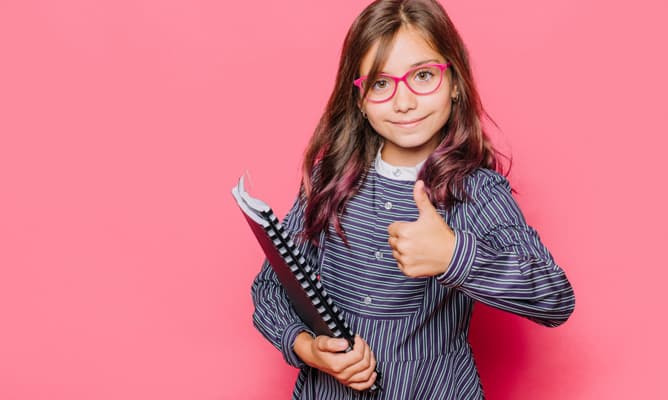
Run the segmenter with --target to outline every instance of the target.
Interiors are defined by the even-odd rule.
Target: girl
[[[334,91],[305,153],[300,195],[283,223],[289,232],[303,238],[299,248],[319,269],[320,279],[357,335],[353,352],[342,353],[347,341],[314,335],[293,311],[270,266],[266,262],[251,288],[255,305],[254,323],[263,335],[282,352],[288,363],[300,369],[292,399],[478,399],[484,397],[467,337],[474,300],[529,318],[548,327],[564,323],[574,309],[574,294],[568,280],[532,228],[527,225],[511,194],[509,183],[500,173],[499,159],[482,127],[483,109],[473,81],[468,56],[462,40],[442,7],[434,0],[378,0],[366,8],[354,22],[345,39]],[[366,391],[377,379],[376,369],[382,374],[381,391]]]

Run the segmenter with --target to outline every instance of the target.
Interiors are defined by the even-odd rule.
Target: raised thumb
[[[435,209],[430,200],[425,190],[424,183],[422,180],[417,180],[414,186],[414,200],[421,216],[427,212],[433,212]]]

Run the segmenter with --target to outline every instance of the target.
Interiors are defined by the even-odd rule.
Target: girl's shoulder
[[[493,191],[500,190],[510,192],[512,191],[509,181],[505,176],[496,171],[485,168],[479,168],[475,170],[465,178],[464,183],[465,190],[470,200],[474,201],[482,197],[486,197]]]

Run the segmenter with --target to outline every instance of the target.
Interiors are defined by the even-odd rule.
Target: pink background
[[[346,30],[367,1],[265,1],[248,3],[204,0],[0,1],[0,399],[288,399],[296,373],[252,327],[249,288],[263,258],[228,191],[246,168],[251,171],[256,194],[269,200],[283,216],[296,194],[301,153],[331,90],[340,47]],[[667,3],[657,0],[623,2],[567,0],[557,2],[451,0],[444,3],[469,46],[485,105],[502,128],[495,136],[502,149],[513,151],[514,169],[510,177],[528,221],[535,226],[572,282],[578,299],[575,314],[562,328],[548,329],[508,314],[477,305],[471,337],[488,399],[598,399],[665,398],[666,331],[665,326],[666,236],[666,73]]]

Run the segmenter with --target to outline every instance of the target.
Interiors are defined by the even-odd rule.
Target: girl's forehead
[[[380,69],[381,72],[392,74],[400,74],[412,67],[421,63],[436,61],[441,62],[445,61],[444,57],[437,52],[434,47],[419,30],[409,27],[402,27],[388,45],[386,52],[387,56],[385,62]],[[360,74],[365,75],[370,71],[374,61],[380,45],[380,40],[376,40],[369,50],[362,59],[360,66]]]

